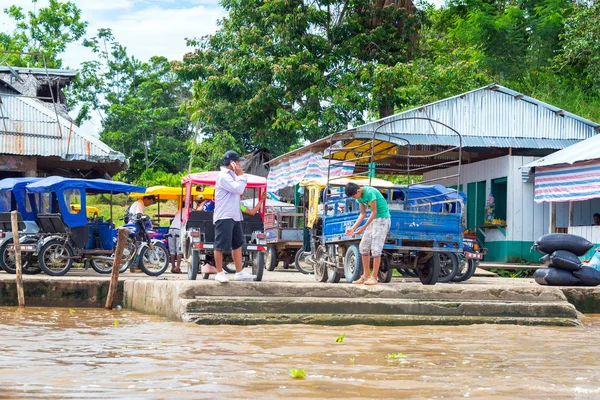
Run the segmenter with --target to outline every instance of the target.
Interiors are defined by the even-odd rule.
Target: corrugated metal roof
[[[10,72],[12,68],[12,70],[18,73],[23,74],[47,75],[70,76],[74,76],[77,74],[77,70],[59,69],[32,68],[26,67],[16,67],[0,66],[0,72]]]
[[[0,152],[4,154],[47,156],[57,156],[67,160],[80,160],[103,163],[121,162],[126,164],[126,157],[121,153],[113,150],[97,138],[84,132],[80,128],[59,115],[57,123],[57,115],[36,99],[17,96],[6,96],[1,98],[0,111]]]
[[[484,147],[544,149],[561,149],[598,134],[599,124],[507,88],[495,83],[478,89],[403,112],[383,119],[340,132],[336,136],[346,132],[354,136],[362,132],[377,132],[406,138],[413,145],[457,145],[456,134],[444,126],[427,120],[405,119],[411,117],[429,118],[449,126],[459,132],[463,139],[463,147]],[[270,163],[277,163],[281,158],[316,147],[323,146],[328,138],[324,138],[302,148],[271,160]]]
[[[529,169],[534,167],[549,166],[568,164],[572,164],[583,161],[600,159],[600,135],[596,135],[586,140],[579,142],[561,150],[539,159],[529,164],[522,166],[523,169]]]
[[[570,139],[583,140],[596,134],[595,129],[600,125],[592,121],[585,119],[499,85],[490,85],[479,89],[410,110],[354,128],[363,131],[372,131],[379,128],[378,132],[387,133],[402,132],[431,135],[452,135],[451,131],[441,125],[421,120],[402,121],[401,118],[414,117],[427,117],[448,125],[464,136],[487,138],[506,138],[512,143],[509,147],[520,147],[531,142],[524,142],[512,139],[555,139],[559,140]],[[486,148],[495,146],[493,140]]]

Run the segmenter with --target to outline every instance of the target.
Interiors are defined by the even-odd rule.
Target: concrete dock
[[[414,279],[395,277],[391,283],[374,286],[317,283],[312,276],[301,274],[293,270],[278,270],[265,273],[263,282],[232,282],[221,284],[208,280],[188,281],[185,274],[175,275],[168,272],[157,278],[126,272],[120,278],[116,304],[141,312],[159,315],[175,320],[209,324],[271,324],[304,323],[328,325],[368,324],[375,325],[463,324],[486,323],[560,325],[577,325],[579,313],[600,313],[600,288],[573,287],[565,288],[540,286],[531,279],[488,277],[475,277],[465,283],[424,286]],[[74,270],[63,277],[51,277],[44,275],[24,276],[26,306],[77,307],[103,307],[111,277],[99,275],[93,271]],[[16,306],[16,286],[14,276],[1,272],[0,277],[0,306]]]

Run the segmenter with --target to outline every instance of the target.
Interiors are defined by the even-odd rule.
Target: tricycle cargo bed
[[[186,226],[186,230],[195,229],[199,229],[204,236],[204,242],[214,242],[214,233],[213,212],[209,211],[191,211]],[[250,235],[255,232],[263,230],[263,224],[259,213],[252,216],[248,215],[244,215],[244,218],[242,222],[242,230],[245,236]]]
[[[445,243],[456,244],[460,249],[462,232],[461,215],[435,212],[431,212],[396,210],[390,210],[391,218],[391,224],[387,240],[401,240],[403,244],[410,243],[416,246],[430,247],[430,244],[439,243]],[[327,242],[334,242],[354,239],[345,235],[345,230],[353,225],[359,215],[359,212],[348,212],[326,217],[326,222],[324,226],[324,235]],[[364,220],[368,219],[370,212]]]

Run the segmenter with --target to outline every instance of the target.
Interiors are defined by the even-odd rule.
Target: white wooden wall
[[[473,182],[486,181],[486,196],[489,195],[492,179],[507,177],[507,236],[502,235],[499,231],[491,230],[485,240],[535,241],[539,237],[547,233],[549,228],[549,207],[547,203],[539,204],[534,203],[534,183],[523,183],[520,167],[533,161],[538,157],[505,156],[497,158],[478,162],[461,166],[460,177],[460,182],[463,186],[463,190],[466,194],[468,184]],[[457,166],[444,170],[437,170],[424,174],[424,180],[439,178],[457,173]],[[452,178],[426,183],[427,184],[441,184],[447,186],[456,185],[456,179]],[[568,206],[567,204],[566,217],[568,223]],[[561,213],[562,219],[566,215]]]
[[[585,238],[591,242],[596,244],[600,243],[600,226],[573,226],[569,228],[568,232]]]
[[[534,200],[534,182],[527,183],[523,183],[520,166],[536,161],[537,157],[532,157],[510,156],[510,161],[507,192],[507,235],[506,239],[512,241],[534,241],[541,236],[548,233],[550,216],[548,203],[537,204]],[[568,205],[566,216],[568,222]]]

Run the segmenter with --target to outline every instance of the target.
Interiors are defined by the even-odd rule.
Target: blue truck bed
[[[391,219],[391,225],[384,248],[402,250],[430,250],[459,251],[462,247],[462,215],[449,213],[417,211],[413,211],[390,209]],[[358,210],[351,212],[340,212],[330,216],[325,216],[323,222],[323,234],[326,242],[331,243],[349,241],[360,239],[361,235],[345,236],[345,230],[353,225],[359,216]],[[369,217],[369,211],[363,225]]]

